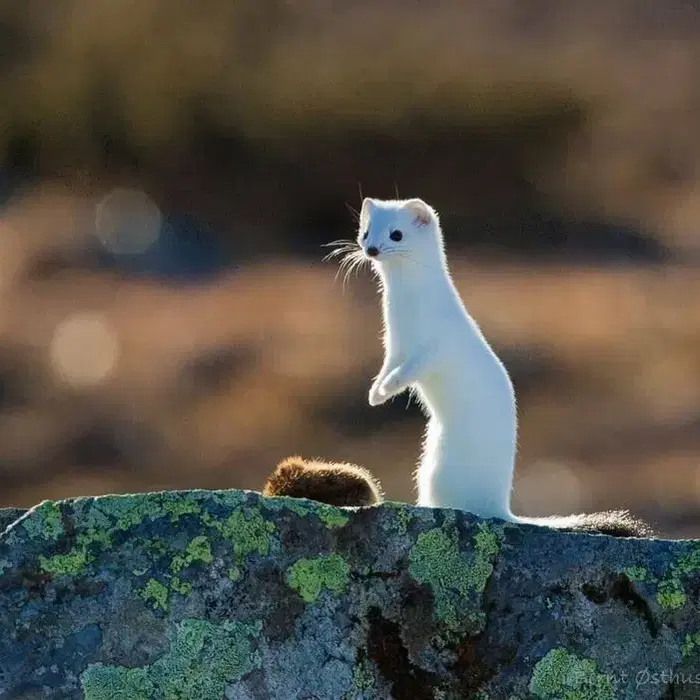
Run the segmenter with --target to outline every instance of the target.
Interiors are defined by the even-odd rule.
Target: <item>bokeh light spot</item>
[[[50,356],[51,366],[55,374],[67,383],[83,386],[97,384],[108,378],[116,367],[119,355],[119,342],[117,334],[103,314],[83,312],[71,315],[64,319],[56,328],[50,346]]]
[[[109,251],[116,254],[142,254],[157,241],[161,230],[162,216],[159,208],[151,198],[143,191],[122,188],[113,190],[97,204],[95,225],[98,238]]]

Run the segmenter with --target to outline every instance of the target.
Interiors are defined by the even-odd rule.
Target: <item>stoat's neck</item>
[[[447,259],[440,244],[434,241],[434,245],[427,249],[417,250],[405,255],[389,253],[377,267],[382,278],[388,277],[399,280],[412,280],[417,283],[428,278],[435,278],[448,275]]]
[[[425,330],[425,324],[430,322],[436,313],[447,306],[459,308],[461,301],[443,260],[423,260],[399,259],[383,265],[378,270],[381,283],[383,305],[385,320],[391,335],[417,336],[416,331]]]

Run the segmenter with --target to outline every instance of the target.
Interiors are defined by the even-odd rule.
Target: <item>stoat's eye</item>
[[[402,240],[403,236],[402,232],[398,230],[395,230],[391,232],[389,238],[393,241],[398,242]]]
[[[362,236],[362,240],[366,240],[368,236],[369,230],[367,229]]]

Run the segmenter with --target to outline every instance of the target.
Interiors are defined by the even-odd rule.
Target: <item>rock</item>
[[[16,520],[26,513],[26,509],[18,508],[0,508],[0,532],[4,531],[4,530]]]
[[[262,498],[254,492],[192,491],[89,498],[43,503],[17,517],[0,537],[0,700],[84,698],[88,700],[353,699],[609,700],[696,699],[700,697],[700,542],[620,539],[480,520],[464,512],[423,509],[391,503],[367,509],[343,510],[303,500]]]

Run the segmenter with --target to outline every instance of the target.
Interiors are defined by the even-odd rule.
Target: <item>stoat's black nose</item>
[[[367,254],[372,257],[376,257],[379,253],[379,249],[378,248],[374,246],[370,246],[367,250]]]

